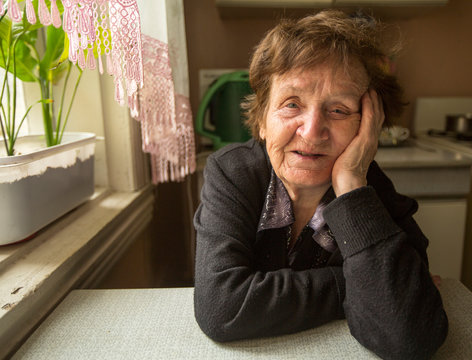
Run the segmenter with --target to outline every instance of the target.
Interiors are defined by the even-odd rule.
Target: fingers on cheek
[[[370,98],[372,103],[373,115],[377,121],[378,126],[381,127],[385,119],[385,117],[382,98],[379,96],[375,90],[371,89],[369,92],[370,94]]]
[[[385,115],[383,103],[382,99],[379,99],[380,106],[379,123],[379,128],[381,129],[385,120]]]
[[[372,99],[369,92],[366,92],[363,97],[362,100],[362,116],[363,118],[367,116],[368,116],[372,117],[373,113],[373,104]]]
[[[377,93],[374,89],[371,89],[370,92],[370,97],[372,102],[372,106],[375,114],[378,115],[379,115],[382,110],[382,103]]]
[[[384,106],[382,98],[379,97],[379,101],[378,99],[379,105],[379,109],[383,114],[384,110]]]

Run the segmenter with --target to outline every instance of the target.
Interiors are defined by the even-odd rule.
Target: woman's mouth
[[[295,153],[299,155],[304,156],[317,157],[322,156],[325,154],[315,153],[311,153],[300,151],[294,151]]]
[[[309,170],[319,170],[325,167],[330,158],[327,153],[323,153],[314,151],[291,150],[287,155],[288,155],[286,159],[288,165],[293,168]]]

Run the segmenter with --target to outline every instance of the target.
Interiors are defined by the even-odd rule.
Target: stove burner
[[[458,140],[467,141],[472,141],[472,134],[464,134],[458,133],[456,137]]]
[[[429,129],[431,130],[428,130],[428,135],[433,136],[440,137],[444,137],[454,139],[461,141],[472,141],[472,133],[462,133],[451,131],[446,131],[433,129]]]

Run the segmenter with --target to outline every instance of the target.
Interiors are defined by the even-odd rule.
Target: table
[[[346,320],[332,322],[317,328],[290,335],[220,344],[212,341],[201,332],[194,318],[193,307],[193,288],[173,288],[169,289],[106,290],[76,290],[71,292],[14,355],[13,359],[207,359],[229,360],[234,359],[377,359],[379,358],[361,345],[350,335]],[[448,338],[433,359],[472,359],[472,293],[457,280],[443,279],[441,291],[450,326]]]

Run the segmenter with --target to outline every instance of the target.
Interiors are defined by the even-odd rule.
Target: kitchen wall
[[[398,62],[398,76],[405,89],[406,98],[413,104],[415,99],[420,96],[472,96],[472,28],[470,24],[472,17],[472,1],[466,0],[449,0],[450,4],[445,7],[406,21],[399,21],[398,24],[406,39],[403,53]],[[413,119],[413,106],[409,105],[402,122],[408,125]]]
[[[397,74],[401,83],[404,87],[406,100],[410,103],[399,123],[405,126],[411,126],[415,98],[421,96],[472,96],[472,0],[450,0],[446,7],[426,8],[422,11],[416,11],[411,18],[406,12],[386,21],[399,28],[404,40],[404,47],[397,60]],[[213,0],[184,0],[186,23],[190,80],[190,96],[194,114],[198,106],[198,69],[219,68],[246,68],[253,48],[267,30],[275,24],[277,17],[281,16],[281,12],[252,18],[248,17],[222,18]]]

